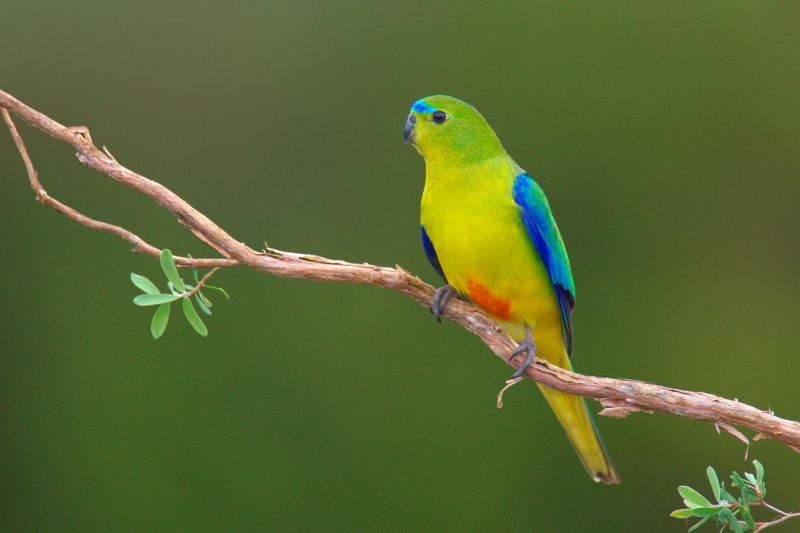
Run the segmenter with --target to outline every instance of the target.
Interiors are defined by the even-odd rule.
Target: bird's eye
[[[448,117],[446,113],[444,111],[438,110],[432,114],[432,119],[434,123],[438,124],[442,124],[446,121]]]

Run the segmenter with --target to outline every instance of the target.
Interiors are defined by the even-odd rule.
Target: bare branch
[[[424,306],[429,306],[435,289],[400,267],[393,268],[351,263],[317,256],[269,249],[259,252],[236,240],[219,226],[166,187],[123,166],[107,150],[101,151],[92,142],[86,127],[66,127],[0,90],[0,107],[26,167],[31,184],[39,200],[85,226],[118,235],[134,245],[134,250],[157,256],[161,251],[126,229],[89,218],[49,196],[41,185],[25,146],[10,117],[11,112],[30,125],[73,147],[81,163],[147,196],[172,213],[198,237],[225,257],[220,259],[175,258],[179,264],[203,267],[219,267],[239,264],[280,277],[301,278],[319,281],[372,285],[391,289],[405,294]],[[745,427],[758,433],[756,440],[771,438],[785,443],[793,449],[800,450],[800,423],[782,418],[743,403],[700,392],[691,392],[633,380],[586,376],[562,369],[539,359],[525,373],[529,378],[558,390],[595,399],[603,405],[602,414],[621,417],[637,411],[666,413],[690,419],[705,421],[726,429],[733,426]],[[522,363],[517,360],[507,361],[515,344],[498,325],[479,310],[466,302],[453,300],[443,314],[480,337],[496,356],[515,369]]]
[[[160,249],[151,245],[135,234],[119,226],[96,220],[85,215],[50,196],[39,181],[38,174],[33,164],[26,147],[13,122],[7,110],[4,106],[0,110],[24,162],[30,183],[36,195],[37,200],[85,226],[94,229],[118,235],[132,244],[134,251],[149,254],[157,258],[160,254]],[[239,264],[233,259],[196,259],[176,256],[174,258],[177,264],[184,266],[209,267],[229,266]]]

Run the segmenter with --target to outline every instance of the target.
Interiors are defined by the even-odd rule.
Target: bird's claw
[[[521,353],[525,352],[526,356],[522,366],[514,372],[511,379],[515,379],[521,377],[533,363],[537,354],[537,349],[529,330],[526,339],[519,343],[517,347],[512,352],[509,358],[509,361]]]
[[[523,343],[518,344],[516,348],[513,350],[508,358],[508,361],[510,361],[515,357],[521,353],[528,350],[528,348],[524,341]]]
[[[432,300],[431,309],[431,313],[433,314],[437,321],[441,323],[441,317],[445,309],[447,304],[452,297],[457,296],[457,291],[450,285],[448,284],[436,289]]]

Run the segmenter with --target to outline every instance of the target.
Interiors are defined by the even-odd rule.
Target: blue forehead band
[[[411,110],[421,114],[430,113],[436,110],[436,109],[428,104],[423,100],[418,100],[413,104]]]

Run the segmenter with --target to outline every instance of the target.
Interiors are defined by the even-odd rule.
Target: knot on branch
[[[89,146],[94,146],[89,129],[85,126],[71,126],[66,128],[67,132],[72,135],[76,142]]]

